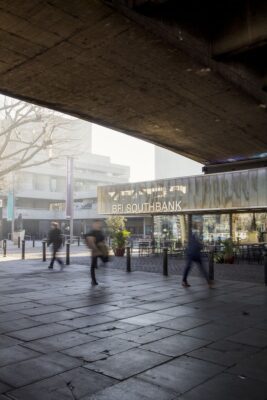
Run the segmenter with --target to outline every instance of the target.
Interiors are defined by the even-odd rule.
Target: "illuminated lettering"
[[[132,211],[133,213],[137,213],[138,208],[137,204],[133,203],[135,204],[132,204]]]
[[[161,203],[160,202],[156,202],[156,212],[160,212],[161,210]]]
[[[182,207],[181,209],[181,201],[176,201],[176,211],[181,211]]]
[[[168,211],[168,207],[166,203],[167,202],[163,202],[161,210],[164,212]]]

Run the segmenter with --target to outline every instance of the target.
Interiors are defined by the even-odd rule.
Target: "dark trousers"
[[[96,283],[97,281],[96,282],[95,270],[97,267],[97,262],[98,256],[92,256],[91,261],[91,277],[92,283]]]
[[[57,261],[61,266],[63,265],[63,261],[58,257],[57,256],[57,252],[59,251],[60,247],[53,247],[52,254],[51,263],[50,261],[50,266],[53,267],[55,261]]]
[[[187,282],[187,278],[190,271],[192,267],[193,262],[195,262],[199,268],[200,271],[206,280],[209,281],[208,273],[207,272],[200,257],[188,257],[187,260],[183,275],[183,282]]]
[[[100,258],[104,264],[105,263],[108,261],[107,257],[97,256],[92,256],[91,261],[91,277],[92,283],[96,283],[97,282],[96,280],[95,269],[97,268],[98,258]]]

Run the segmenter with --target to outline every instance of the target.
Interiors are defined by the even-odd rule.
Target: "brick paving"
[[[264,285],[251,282],[217,280],[214,289],[209,289],[201,278],[192,276],[190,280],[192,286],[188,290],[181,287],[177,276],[164,277],[160,274],[141,271],[126,273],[124,269],[99,267],[97,271],[99,287],[90,287],[88,266],[73,264],[62,271],[56,266],[53,271],[47,270],[47,264],[36,260],[17,261],[9,260],[0,262],[0,400],[94,400],[176,400],[267,400],[267,289]]]

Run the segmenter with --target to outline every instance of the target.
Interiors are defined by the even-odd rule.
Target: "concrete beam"
[[[230,15],[223,25],[221,30],[217,36],[213,41],[212,48],[213,57],[220,57],[233,54],[239,54],[263,45],[267,44],[267,2],[256,0],[247,0],[243,2],[243,7],[238,8],[235,15]]]

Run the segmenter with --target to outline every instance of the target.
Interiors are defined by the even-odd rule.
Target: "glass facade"
[[[159,245],[163,245],[175,247],[183,246],[187,240],[188,234],[188,217],[185,215],[159,215],[154,217],[154,238],[155,242]]]
[[[267,213],[234,213],[232,219],[233,227],[232,231],[233,237],[234,242],[241,243],[239,244],[246,243],[254,243],[266,241],[267,237],[266,238],[267,224]]]
[[[203,215],[192,215],[192,231],[196,233],[203,242],[212,244],[220,242],[230,237],[231,236],[230,229],[230,214],[205,214]]]
[[[267,213],[258,213],[249,213],[195,214],[191,215],[192,221],[192,231],[197,234],[202,241],[207,244],[214,244],[219,243],[231,237],[235,243],[246,244],[263,242],[267,242]],[[158,245],[164,245],[176,247],[183,246],[186,242],[188,237],[189,221],[188,215],[162,215],[154,216],[154,239]]]

